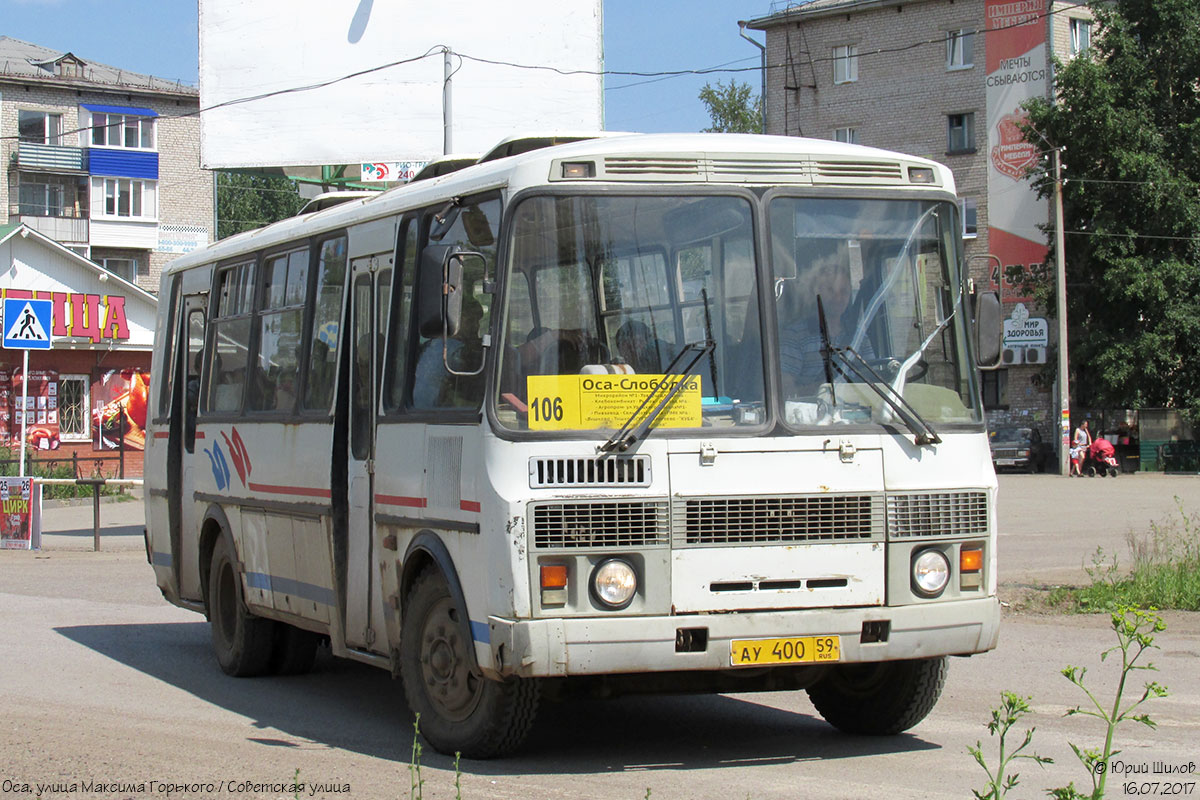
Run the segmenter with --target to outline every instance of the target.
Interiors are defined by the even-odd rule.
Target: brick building
[[[169,82],[0,36],[0,160],[6,174],[0,182],[0,293],[13,319],[4,319],[5,336],[26,318],[25,301],[45,300],[52,309],[44,325],[22,327],[50,340],[51,349],[30,351],[27,396],[21,350],[0,349],[0,448],[18,449],[22,432],[39,459],[74,466],[77,475],[140,476],[158,277],[170,259],[209,242],[213,223],[214,175],[200,168],[199,92],[195,87]]]
[[[209,242],[213,223],[214,174],[200,168],[199,91],[194,87],[134,73],[0,35],[0,154],[7,176],[0,183],[0,224],[24,224],[148,291],[156,291],[161,270],[174,257]]]
[[[941,161],[953,170],[963,211],[965,251],[976,286],[1000,290],[1007,314],[1004,364],[984,376],[984,400],[990,426],[1013,422],[1038,428],[1048,441],[1058,441],[1054,326],[1025,290],[1022,275],[1041,273],[1047,252],[1045,234],[1038,228],[1052,222],[1050,203],[1037,200],[1024,172],[1041,166],[1014,124],[1020,118],[1019,103],[1030,96],[1048,96],[1052,85],[1053,57],[1065,62],[1088,46],[1093,25],[1089,10],[1080,3],[1051,0],[812,0],[803,3],[775,4],[775,11],[746,25],[766,33],[766,133],[827,138],[900,151]]]

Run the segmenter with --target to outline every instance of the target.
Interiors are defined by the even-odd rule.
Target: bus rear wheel
[[[274,648],[275,622],[252,615],[246,607],[241,578],[236,567],[236,556],[229,535],[222,532],[214,548],[209,575],[208,599],[212,644],[220,667],[227,674],[239,677],[249,677],[263,675],[269,671]]]
[[[841,665],[808,690],[810,700],[824,719],[843,732],[864,735],[892,735],[905,731],[922,721],[934,707],[941,693],[948,669],[947,659],[942,657],[928,659]]]
[[[409,707],[419,718],[420,731],[433,748],[449,756],[459,752],[466,758],[483,759],[506,755],[520,746],[531,728],[539,700],[539,686],[535,680],[517,679],[498,681],[485,678],[476,666],[473,641],[464,635],[461,614],[441,573],[428,568],[415,581],[405,608],[401,634],[401,674]]]

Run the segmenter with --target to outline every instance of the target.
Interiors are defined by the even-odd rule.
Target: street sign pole
[[[18,412],[21,418],[20,439],[20,456],[19,477],[24,478],[26,474],[27,422],[31,412],[28,406],[29,349],[50,350],[52,342],[52,314],[51,301],[43,299],[28,299],[5,297],[3,303],[2,346],[6,349],[23,349],[22,395]]]
[[[29,349],[24,349],[23,354],[22,386],[21,415],[21,437],[20,456],[19,477],[25,477],[25,460],[27,443],[26,439],[27,417],[26,409],[28,402]]]

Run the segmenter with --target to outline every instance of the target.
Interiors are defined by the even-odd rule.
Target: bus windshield
[[[521,200],[513,212],[507,274],[507,310],[501,335],[496,404],[498,422],[512,430],[616,430],[648,415],[656,402],[680,380],[687,384],[653,420],[654,429],[747,428],[768,424],[771,408],[786,426],[893,425],[932,433],[938,424],[980,424],[967,343],[967,315],[963,312],[957,210],[953,203],[927,200],[767,196],[765,208],[770,240],[766,303],[760,303],[755,244],[755,198],[743,195],[619,196],[606,195],[536,196]],[[778,369],[782,397],[768,403],[766,369]],[[700,352],[706,352],[689,370],[671,362],[683,351]],[[774,331],[765,337],[760,308]]]
[[[665,382],[691,381],[654,425],[659,428],[754,425],[764,422],[764,373],[750,199],[742,196],[593,196],[533,196],[515,208],[509,261],[507,319],[501,345],[498,411],[499,422],[512,429],[616,429],[626,423],[641,401]],[[688,345],[714,343],[688,376],[667,374],[676,356]]]
[[[769,218],[784,422],[792,426],[890,422],[907,416],[902,409],[913,410],[924,425],[980,422],[973,384],[973,370],[967,354],[967,314],[963,311],[956,208],[951,203],[904,199],[778,198],[770,201]]]

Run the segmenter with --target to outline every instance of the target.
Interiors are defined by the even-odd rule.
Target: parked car
[[[1044,471],[1053,455],[1051,445],[1043,440],[1039,431],[1035,428],[1012,426],[1001,426],[989,432],[989,439],[993,463],[996,470],[1009,469],[1027,472]]]

